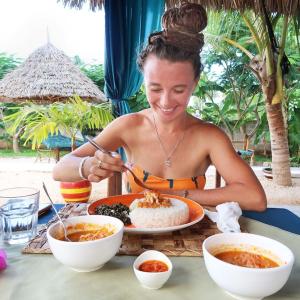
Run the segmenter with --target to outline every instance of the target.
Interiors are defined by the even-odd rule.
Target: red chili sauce
[[[146,272],[163,272],[168,271],[168,267],[167,264],[161,261],[157,260],[147,260],[140,265],[138,269],[141,271]]]
[[[280,266],[277,263],[270,259],[261,255],[248,252],[244,251],[225,251],[215,255],[215,257],[225,262],[235,265],[251,268],[271,268]]]

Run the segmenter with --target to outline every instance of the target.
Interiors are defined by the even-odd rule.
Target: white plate
[[[170,198],[179,199],[187,204],[189,208],[190,214],[189,222],[184,224],[175,226],[159,228],[138,228],[133,225],[127,225],[124,227],[124,231],[129,233],[136,234],[157,234],[170,232],[183,229],[190,226],[195,224],[204,218],[204,211],[201,205],[192,200],[178,196],[174,195],[161,194],[165,197]],[[105,204],[110,205],[120,203],[129,206],[133,200],[145,197],[143,194],[127,194],[125,195],[121,195],[104,198],[96,201],[90,204],[87,209],[88,214],[94,214],[95,209],[97,206]]]

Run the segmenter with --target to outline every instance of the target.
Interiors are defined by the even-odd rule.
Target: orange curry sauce
[[[244,251],[225,251],[215,255],[215,257],[225,262],[235,265],[251,268],[271,268],[280,266],[277,263],[270,259],[261,255],[248,252]]]
[[[141,271],[146,272],[163,272],[168,271],[168,267],[167,264],[161,261],[157,260],[147,260],[140,265],[138,269]]]

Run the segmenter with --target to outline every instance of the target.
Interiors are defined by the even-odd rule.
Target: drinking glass
[[[12,244],[16,244],[25,243],[36,235],[39,203],[39,197],[40,193],[37,189],[29,187],[14,187],[16,188],[11,188],[0,190],[0,223],[1,233],[3,241]]]

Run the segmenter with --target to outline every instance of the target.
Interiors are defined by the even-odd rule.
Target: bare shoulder
[[[125,128],[128,130],[133,129],[137,126],[143,125],[145,121],[148,117],[147,118],[147,114],[144,110],[139,112],[127,114],[119,117],[114,120],[110,125],[111,126],[121,128]]]
[[[146,127],[150,122],[146,112],[144,110],[136,113],[132,113],[118,117],[105,128],[101,134],[99,138],[100,143],[100,138],[108,140],[108,139],[118,141],[117,146],[123,146],[128,144],[132,138],[137,136],[140,131],[145,130]]]
[[[213,124],[196,118],[191,116],[190,118],[189,127],[190,132],[195,136],[199,137],[199,140],[204,141],[207,146],[212,145],[216,143],[231,143],[227,135],[222,129],[217,126]]]
[[[119,147],[126,146],[128,142],[128,137],[136,135],[137,128],[142,128],[141,124],[143,124],[145,118],[142,111],[137,113],[132,113],[125,115],[119,117],[115,119],[105,127],[102,131],[95,139],[103,147],[109,150],[114,150]]]
[[[202,132],[212,134],[225,134],[223,130],[219,127],[216,125],[209,122],[194,118],[198,121],[197,123],[199,127],[200,127]]]

